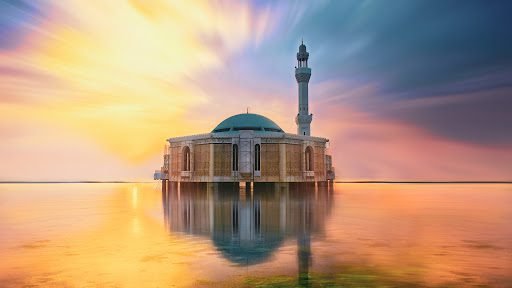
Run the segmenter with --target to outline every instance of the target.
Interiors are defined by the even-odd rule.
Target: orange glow
[[[119,186],[107,195],[88,195],[87,191],[80,191],[79,185],[72,185],[75,193],[83,193],[82,201],[98,201],[96,207],[90,206],[86,216],[79,211],[67,211],[67,218],[58,220],[57,226],[70,228],[55,232],[51,227],[43,231],[41,227],[24,225],[24,232],[31,231],[31,235],[18,235],[15,241],[26,243],[7,250],[2,249],[3,256],[11,260],[0,262],[0,275],[11,275],[15,278],[20,276],[15,267],[21,265],[29,267],[39,275],[59,275],[43,285],[70,286],[80,286],[88,283],[93,286],[115,283],[124,287],[163,286],[179,283],[185,286],[193,284],[195,280],[189,276],[193,273],[188,265],[179,264],[169,255],[176,255],[183,252],[184,241],[171,238],[160,222],[146,211],[161,207],[161,197],[147,185],[140,187],[136,184]],[[42,200],[34,204],[24,203],[32,208],[12,214],[16,211],[3,211],[3,217],[8,213],[11,223],[23,222],[29,219],[36,222],[42,217],[54,214],[43,207],[53,205]],[[134,192],[143,193],[144,197],[138,198],[137,207],[129,213],[125,213],[126,208],[132,207]],[[41,278],[37,276],[30,279],[25,278],[25,285],[42,285]],[[58,185],[53,185],[52,190],[60,192],[51,192],[64,195],[72,191],[62,191]],[[62,204],[72,198],[64,196],[67,200],[58,203]],[[55,233],[60,235],[54,239],[51,235]],[[175,241],[175,245],[168,245],[171,241]],[[98,215],[111,215],[106,218]]]
[[[0,239],[0,252],[7,261],[0,261],[0,283],[7,287],[32,286],[112,286],[135,287],[148,286],[161,287],[168,286],[187,287],[220,281],[231,288],[242,277],[258,275],[295,275],[297,271],[297,247],[301,229],[301,213],[311,213],[307,231],[311,237],[312,273],[324,272],[339,265],[381,267],[398,280],[412,278],[430,285],[464,281],[460,275],[471,277],[474,283],[492,283],[498,279],[510,279],[511,260],[507,252],[511,249],[510,207],[511,185],[478,185],[336,184],[334,193],[308,191],[304,195],[296,191],[279,195],[269,191],[248,195],[240,202],[239,194],[221,191],[222,199],[211,204],[207,191],[182,191],[181,200],[174,194],[164,201],[159,185],[149,184],[3,184],[0,191]],[[250,265],[238,265],[221,252],[226,249],[217,237],[231,237],[231,209],[233,204],[248,207],[257,203],[261,208],[263,235],[272,240],[287,235],[263,262]],[[251,221],[241,221],[253,213],[241,214],[240,230],[252,231]],[[256,242],[263,240],[253,235]]]
[[[67,1],[57,3],[52,22],[43,22],[40,29],[46,33],[29,37],[23,47],[10,55],[4,55],[6,66],[41,74],[52,81],[46,83],[36,78],[21,79],[15,86],[10,78],[0,77],[0,87],[6,95],[15,95],[17,102],[0,104],[0,110],[17,111],[0,117],[18,121],[27,119],[59,126],[92,138],[107,151],[134,163],[140,163],[160,152],[167,137],[202,130],[186,119],[185,114],[199,104],[205,104],[210,100],[207,93],[196,88],[190,81],[191,77],[199,72],[223,65],[224,58],[245,46],[252,38],[255,26],[260,34],[265,28],[265,15],[252,15],[247,3],[233,4],[220,7],[207,3],[164,1],[111,1],[107,3],[94,1]],[[208,45],[209,38],[219,38],[223,46]],[[22,101],[31,97],[39,99],[36,103]],[[230,25],[235,20],[239,25]],[[73,23],[66,23],[71,18]],[[27,86],[35,90],[27,90]]]

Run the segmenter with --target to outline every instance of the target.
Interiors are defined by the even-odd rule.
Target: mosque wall
[[[266,182],[289,182],[322,181],[326,180],[325,142],[308,139],[307,141],[291,138],[283,138],[264,137],[260,138],[248,138],[250,148],[248,152],[249,166],[249,172],[244,174],[233,171],[233,143],[239,143],[239,172],[242,165],[242,143],[235,140],[238,138],[206,138],[186,140],[170,143],[169,152],[169,179],[173,181],[194,182],[232,182],[243,181]],[[313,149],[313,165],[314,169],[306,174],[305,170],[305,149],[310,145]],[[260,171],[251,172],[254,168],[254,148],[255,144],[260,144],[260,159],[261,167]],[[184,171],[185,155],[189,148],[189,171]]]
[[[261,177],[265,177],[267,181],[271,182],[274,181],[279,181],[280,171],[280,157],[279,152],[280,154],[279,144],[275,143],[276,144],[267,144],[261,143]]]
[[[214,144],[214,176],[231,176],[231,157],[232,143],[226,144]]]
[[[178,177],[181,170],[181,168],[179,164],[181,163],[180,158],[181,147],[179,146],[171,146],[170,149],[170,170],[169,172],[171,177]]]
[[[193,156],[194,162],[194,176],[209,176],[210,154],[210,149],[209,144],[194,144],[193,147],[194,155]]]
[[[302,157],[303,159],[302,145],[296,144],[286,144],[286,175],[289,176],[298,177],[302,176]]]
[[[320,180],[321,179],[325,179],[325,146],[315,145],[314,150],[314,165],[315,177],[319,182]]]

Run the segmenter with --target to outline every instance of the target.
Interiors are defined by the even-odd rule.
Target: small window
[[[219,132],[225,132],[230,131],[230,128],[222,128],[218,129],[216,129],[212,132],[218,133]]]
[[[253,127],[248,126],[244,127],[234,127],[233,130],[235,131],[248,130],[257,131],[261,131],[262,129],[262,127]]]
[[[255,152],[254,156],[255,158],[254,163],[255,171],[260,171],[261,167],[260,162],[261,155],[260,154],[260,144],[256,144],[255,147]]]
[[[234,171],[238,171],[238,145],[236,144],[235,143],[232,147],[232,170]]]

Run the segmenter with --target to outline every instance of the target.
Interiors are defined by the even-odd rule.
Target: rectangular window
[[[261,157],[260,152],[261,154],[260,145],[261,144],[256,144],[255,147],[255,152],[254,156],[255,158],[254,163],[255,171],[260,171],[261,169],[260,161]]]

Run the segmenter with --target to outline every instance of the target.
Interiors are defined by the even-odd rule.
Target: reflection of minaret
[[[297,53],[297,57],[298,65],[295,69],[295,77],[298,84],[299,111],[296,117],[295,121],[297,125],[297,135],[303,135],[310,136],[310,125],[312,121],[312,114],[309,114],[308,105],[308,85],[311,75],[311,70],[308,66],[308,62],[309,54],[306,50],[306,46],[302,43],[299,47],[299,52]]]
[[[307,197],[302,201],[300,209],[302,210],[300,214],[301,218],[299,223],[297,239],[297,246],[298,268],[298,278],[299,286],[304,287],[309,287],[309,268],[311,264],[312,257],[311,248],[311,236],[310,238],[311,230],[311,209],[310,205],[311,203]]]

